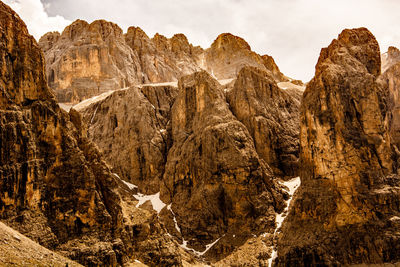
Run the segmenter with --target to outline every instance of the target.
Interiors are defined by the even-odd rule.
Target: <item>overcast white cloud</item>
[[[377,38],[381,45],[381,51],[386,51],[389,45],[400,46],[400,31],[398,15],[400,8],[400,0],[252,0],[118,0],[6,0],[20,15],[26,22],[31,33],[37,38],[45,32],[53,30],[60,31],[68,22],[79,18],[90,22],[96,19],[105,19],[116,23],[126,30],[128,26],[139,26],[151,36],[158,32],[169,37],[176,33],[184,33],[193,44],[207,48],[218,35],[223,32],[230,32],[246,39],[253,49],[260,54],[268,54],[274,57],[279,67],[286,75],[307,81],[313,76],[316,62],[321,48],[327,46],[343,29],[364,26],[370,29]]]
[[[2,0],[7,4],[16,11],[23,20],[24,20],[28,27],[29,32],[37,39],[44,34],[49,31],[62,31],[65,27],[71,23],[71,21],[67,20],[61,15],[49,16],[46,12],[43,3],[39,0]]]

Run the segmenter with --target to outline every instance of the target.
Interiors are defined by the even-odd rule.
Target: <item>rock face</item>
[[[400,50],[397,48],[392,46],[390,47],[389,47],[387,52],[382,54],[381,58],[382,60],[381,71],[383,74],[387,70],[393,65],[399,62],[400,62]]]
[[[208,244],[218,241],[204,256],[213,261],[224,257],[254,234],[273,232],[275,225],[275,212],[282,211],[284,194],[272,174],[271,169],[257,153],[252,136],[244,125],[231,112],[225,98],[223,87],[206,72],[202,71],[179,79],[179,88],[171,86],[152,86],[132,87],[126,90],[120,90],[80,111],[84,116],[84,120],[89,126],[89,137],[96,142],[103,151],[107,160],[123,178],[139,186],[141,193],[154,194],[160,191],[161,199],[169,206],[159,213],[170,234],[174,236],[187,247],[203,252]],[[288,95],[275,87],[277,104],[271,104],[269,109],[280,107],[285,115],[287,106],[296,106]],[[265,82],[266,88],[272,78],[262,71],[250,68],[248,71],[255,74],[259,81]],[[279,97],[290,102],[283,109],[280,105]],[[240,91],[241,82],[235,90]],[[265,135],[261,131],[258,136]],[[298,112],[294,109],[293,116]]]
[[[392,116],[390,126],[390,134],[392,139],[392,143],[398,148],[400,147],[400,51],[396,48],[390,47],[388,52],[382,56],[383,60],[387,62],[386,66],[385,71],[381,76],[381,80],[385,86],[389,88],[390,99],[389,104],[391,110]]]
[[[214,251],[214,258],[222,257],[232,249],[232,245],[227,242],[232,233],[237,234],[239,238],[247,238],[253,234],[271,231],[274,225],[274,213],[283,207],[282,194],[278,186],[257,154],[251,137],[246,127],[235,118],[229,109],[220,86],[210,75],[203,71],[182,78],[179,82],[179,93],[172,109],[172,138],[173,144],[169,152],[161,192],[161,197],[170,204],[180,229],[183,239],[188,241],[189,245],[199,251],[203,251],[206,245],[220,238],[219,244]]]
[[[251,50],[251,48],[245,40],[241,38],[228,33],[225,33],[218,36],[209,49],[207,49],[205,56],[206,66],[206,70],[218,79],[226,79],[235,78],[244,66],[252,66],[264,70],[270,70],[276,79],[280,81],[285,81],[286,79],[284,75],[279,70],[272,57],[267,55],[261,56]]]
[[[242,38],[229,34],[221,34],[207,50],[189,43],[185,35],[177,34],[169,39],[157,33],[153,38],[149,38],[143,30],[138,27],[130,27],[125,35],[116,24],[102,20],[95,21],[90,24],[81,20],[77,20],[65,29],[62,34],[55,32],[48,33],[40,39],[39,44],[45,54],[46,64],[46,74],[49,85],[54,91],[59,102],[76,103],[109,90],[113,90],[148,83],[175,82],[181,77],[205,69],[217,79],[228,79],[235,78],[243,66],[253,66],[265,70],[269,70],[277,81],[286,81],[287,79],[280,71],[273,58],[267,55],[261,56],[252,51],[247,43]]]
[[[365,28],[345,30],[326,48],[322,49],[316,68],[315,76],[308,85],[303,97],[300,120],[300,144],[301,186],[283,229],[278,245],[278,258],[276,262],[278,266],[340,265],[347,264],[395,262],[400,260],[400,237],[398,233],[400,180],[394,167],[393,155],[389,133],[390,112],[388,103],[389,93],[387,88],[378,82],[381,66],[379,47],[375,37]]]
[[[105,158],[113,167],[113,172],[117,173],[124,179],[138,186],[145,193],[152,194],[159,191],[159,185],[163,176],[167,153],[170,146],[170,125],[170,110],[177,94],[177,88],[170,86],[143,86],[142,88],[134,87],[124,90],[117,91],[107,98],[83,110],[84,120],[88,125],[88,135],[99,147],[103,151]]]
[[[41,38],[39,43],[45,55],[46,61],[46,72],[49,85],[54,91],[59,102],[79,102],[87,98],[109,90],[119,89],[139,82],[143,79],[138,57],[126,44],[122,30],[115,24],[101,20],[97,20],[90,24],[81,20],[77,20],[65,29],[61,35],[57,33],[48,33]]]
[[[181,34],[177,34],[169,39],[157,33],[151,40],[139,27],[130,27],[125,36],[126,43],[134,51],[138,54],[143,75],[142,83],[155,83],[176,81],[180,76],[189,74],[201,69],[196,62],[199,56],[204,51],[199,47],[193,47],[188,41],[185,35]]]
[[[299,136],[299,109],[300,103],[297,99],[287,92],[279,88],[276,83],[271,72],[264,71],[251,67],[244,67],[240,72],[233,88],[227,94],[227,98],[233,113],[247,128],[252,136],[258,155],[264,160],[267,165],[271,167],[276,175],[281,176],[297,176],[298,163],[299,143],[298,134]]]
[[[125,264],[136,258],[151,265],[182,265],[184,259],[191,259],[167,236],[154,213],[134,208],[136,201],[127,187],[111,173],[96,146],[87,139],[84,126],[78,113],[73,110],[68,114],[61,110],[47,87],[44,73],[43,56],[39,47],[33,37],[29,35],[25,25],[14,11],[0,1],[0,66],[1,72],[0,125],[0,218],[17,230],[48,248],[57,250],[64,255],[86,265],[103,265],[113,266]]]

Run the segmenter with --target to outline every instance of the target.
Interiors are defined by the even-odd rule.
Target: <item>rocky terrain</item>
[[[146,85],[119,90],[105,97],[95,97],[91,100],[75,106],[83,115],[84,121],[88,126],[88,135],[102,150],[106,159],[121,178],[139,187],[141,192],[148,195],[160,193],[161,200],[168,205],[161,211],[160,215],[170,234],[174,235],[185,248],[195,251],[195,255],[205,251],[208,245],[218,240],[207,252],[201,255],[213,261],[222,258],[254,235],[273,232],[275,228],[275,214],[281,212],[284,207],[283,199],[288,196],[282,192],[277,177],[293,176],[297,171],[298,147],[298,117],[299,100],[278,87],[271,73],[248,66],[241,71],[236,81],[222,85],[205,71],[182,77],[179,81],[177,89],[174,84]],[[235,114],[235,106],[237,113],[241,105],[234,101],[239,101],[246,87],[254,98],[248,104],[254,107],[253,114],[243,115],[243,124]],[[273,141],[257,150],[260,143],[258,138],[265,136],[267,127],[271,127],[271,136],[287,139],[289,143],[284,147]],[[247,121],[253,121],[254,117],[268,125],[255,130],[245,126]],[[261,153],[266,150],[284,166],[278,166]],[[293,121],[281,127],[278,122],[289,121],[287,117],[294,117]],[[264,95],[270,95],[275,101],[263,101]],[[269,119],[267,112],[274,112],[276,117]],[[287,165],[287,176],[280,168]],[[228,101],[225,94],[229,95],[232,100]],[[267,252],[263,258],[269,258]]]
[[[16,13],[0,2],[0,239],[0,265],[85,266],[321,266],[400,264],[400,179],[399,175],[400,153],[400,51],[393,47],[381,55],[377,40],[366,28],[346,29],[320,53],[313,79],[305,85],[282,74],[272,57],[253,52],[246,40],[228,33],[220,34],[208,49],[192,45],[182,33],[169,38],[157,34],[151,38],[138,27],[130,27],[125,34],[116,24],[102,20],[89,23],[78,19],[61,33],[47,33],[37,44]]]
[[[0,105],[0,219],[20,232],[45,247],[57,251],[61,254],[85,265],[103,265],[114,266],[126,264],[138,260],[150,265],[182,265],[189,262],[195,263],[190,255],[180,248],[176,242],[167,235],[163,226],[159,223],[156,213],[151,210],[136,208],[137,199],[132,196],[134,192],[116,176],[112,174],[96,146],[87,139],[84,125],[79,114],[73,110],[68,114],[59,107],[46,83],[43,55],[34,38],[29,35],[25,25],[15,12],[0,1],[0,67],[1,73],[0,86],[1,90]]]
[[[374,36],[365,28],[345,30],[326,48],[322,49],[316,68],[315,76],[308,85],[302,100],[300,120],[300,172],[302,184],[298,192],[283,229],[278,245],[278,257],[275,262],[277,266],[292,266],[362,264],[393,262],[400,261],[399,208],[400,179],[397,173],[397,155],[390,136],[391,114],[393,105],[390,105],[390,93],[388,87],[380,81],[381,65],[379,46]]]
[[[81,20],[76,20],[61,33],[55,32],[46,33],[38,42],[44,53],[46,62],[46,74],[49,86],[54,90],[58,102],[75,104],[83,100],[108,91],[141,84],[152,83],[171,82],[176,81],[181,77],[204,69],[218,79],[228,79],[235,78],[243,66],[254,66],[264,70],[270,70],[277,81],[289,81],[286,77],[281,73],[273,58],[267,55],[261,56],[252,51],[246,41],[239,37],[229,34],[222,34],[216,38],[211,47],[205,50],[189,43],[185,35],[177,34],[170,38],[157,34],[150,39],[143,30],[138,27],[130,27],[125,34],[116,24],[102,20],[95,21],[90,24]]]
[[[81,265],[43,247],[0,222],[0,266],[58,266],[63,267],[68,266],[77,267]]]

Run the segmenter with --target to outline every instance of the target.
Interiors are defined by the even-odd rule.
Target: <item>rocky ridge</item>
[[[93,98],[93,104],[76,105],[88,126],[88,135],[102,150],[108,162],[113,166],[113,170],[125,180],[137,186],[144,195],[160,193],[160,197],[167,206],[160,213],[161,219],[168,229],[186,249],[213,261],[220,259],[229,254],[232,250],[245,244],[253,234],[272,233],[275,226],[275,213],[283,210],[283,200],[287,195],[283,194],[275,177],[292,176],[297,172],[298,142],[296,138],[298,126],[297,116],[299,105],[298,96],[293,97],[288,93],[278,87],[271,72],[265,71],[252,67],[244,67],[237,80],[227,80],[222,86],[205,71],[180,78],[177,89],[173,84],[146,85],[119,90],[99,99]],[[268,127],[277,138],[288,139],[288,151],[273,142],[263,147],[289,169],[286,175],[270,161],[256,149],[262,136],[266,136]],[[235,114],[240,108],[239,102],[243,93],[247,93],[252,113],[241,117],[243,125]],[[265,122],[263,130],[255,131],[247,126],[247,120],[252,121],[254,117]],[[205,254],[206,246],[214,243]],[[264,253],[264,260],[268,260],[269,254]],[[271,252],[270,246],[265,246],[267,251]],[[271,119],[268,111],[275,115]],[[286,122],[284,128],[278,125]],[[286,151],[281,155],[277,151]],[[289,118],[293,118],[293,122],[289,122]],[[269,241],[271,236],[264,238]]]
[[[397,231],[398,226],[400,182],[395,165],[395,156],[389,133],[390,118],[389,89],[380,82],[381,61],[378,43],[373,35],[365,28],[359,29],[345,30],[326,48],[322,49],[316,68],[315,76],[308,85],[303,97],[300,120],[300,168],[301,185],[282,231],[278,246],[277,266],[339,265],[393,262],[399,261],[399,253],[400,239]]]
[[[87,139],[85,127],[79,114],[73,110],[68,114],[60,109],[46,83],[43,55],[36,41],[29,35],[25,25],[15,12],[6,5],[0,2],[0,67],[1,71],[0,86],[1,90],[0,107],[0,219],[20,232],[45,247],[56,251],[85,265],[104,265],[115,266],[125,264],[137,259],[150,265],[182,265],[188,262],[195,263],[190,255],[181,249],[174,240],[165,235],[165,230],[159,222],[155,213],[144,209],[135,208],[136,199],[132,196],[133,192],[118,178],[112,174],[96,146]]]
[[[157,33],[153,38],[149,38],[145,32],[138,27],[129,27],[127,32],[123,34],[121,29],[115,24],[100,19],[89,24],[81,20],[76,20],[61,33],[51,31],[38,40],[46,58],[46,74],[49,85],[55,92],[58,101],[64,103],[76,103],[109,90],[113,90],[140,84],[168,82],[176,81],[181,77],[203,69],[207,71],[217,79],[228,79],[235,78],[243,66],[252,66],[271,71],[276,81],[289,81],[286,77],[281,73],[273,58],[267,55],[261,56],[252,51],[249,45],[242,38],[229,34],[220,34],[207,50],[189,43],[185,35],[176,33],[171,39]]]

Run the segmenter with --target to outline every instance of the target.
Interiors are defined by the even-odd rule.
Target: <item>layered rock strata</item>
[[[0,2],[0,68],[1,72],[0,85],[0,218],[15,229],[48,248],[52,249],[85,265],[103,265],[114,266],[128,264],[136,258],[150,265],[181,265],[191,258],[168,237],[158,221],[155,213],[135,208],[136,200],[127,186],[112,173],[95,145],[87,139],[85,127],[78,113],[73,110],[68,114],[60,109],[46,84],[43,55],[36,41],[29,35],[25,25],[15,12],[6,5]]]
[[[181,77],[203,69],[207,71],[217,79],[228,79],[235,78],[243,66],[253,66],[265,70],[269,70],[277,81],[284,81],[288,80],[280,71],[273,58],[267,55],[261,56],[251,50],[246,41],[239,37],[229,34],[220,34],[207,50],[189,43],[185,35],[176,33],[171,39],[157,33],[153,38],[149,38],[143,30],[138,27],[130,27],[125,35],[117,25],[103,20],[98,20],[90,23],[78,19],[69,26],[60,34],[56,32],[49,32],[41,38],[39,43],[45,55],[46,63],[46,75],[50,88],[54,90],[58,101],[62,103],[76,103],[109,90],[113,90],[135,85],[176,81]]]
[[[379,46],[374,36],[365,28],[345,30],[326,48],[322,49],[316,68],[315,76],[308,85],[303,97],[300,120],[300,164],[301,186],[283,229],[278,246],[278,257],[275,263],[279,266],[342,265],[393,262],[399,261],[400,237],[398,233],[400,211],[399,206],[400,182],[393,160],[393,152],[389,134],[390,113],[388,88],[378,81],[381,69]]]
[[[299,110],[300,102],[296,97],[281,89],[277,85],[271,72],[262,70],[252,67],[244,67],[240,72],[232,90],[228,91],[227,95],[227,99],[233,114],[246,126],[252,136],[258,154],[273,171],[278,176],[297,176],[298,172],[299,134]]]

